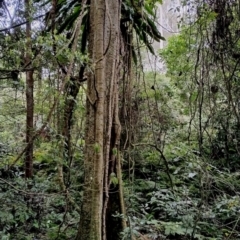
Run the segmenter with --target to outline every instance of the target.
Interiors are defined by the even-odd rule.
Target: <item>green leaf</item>
[[[117,148],[116,147],[112,149],[113,156],[114,154],[116,157],[118,150],[117,152]]]
[[[110,175],[110,183],[111,183],[115,186],[119,183],[118,178],[117,178],[115,173],[113,171]]]
[[[95,143],[94,146],[94,151],[97,153],[101,152],[100,151],[100,145],[97,143]]]

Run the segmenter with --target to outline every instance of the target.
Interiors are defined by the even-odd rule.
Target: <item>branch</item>
[[[143,143],[141,144],[131,144],[134,146],[147,145],[151,147],[153,147],[159,152],[162,159],[163,159],[164,163],[165,166],[167,171],[166,172],[168,176],[172,190],[173,188],[173,183],[170,173],[170,171],[167,160],[164,154],[163,155],[163,151],[157,146],[153,144]]]
[[[20,189],[16,187],[11,183],[2,178],[0,178],[0,182],[1,181],[6,184],[10,186],[13,190],[20,194],[30,195],[41,196],[45,196],[47,197],[50,196],[48,197],[52,196],[65,194],[67,194],[63,192],[48,194],[43,193],[31,192]]]
[[[11,29],[17,28],[18,27],[24,25],[29,22],[28,20],[26,21],[15,25],[2,29],[0,29],[0,32],[5,32]],[[37,19],[45,16],[45,14],[41,14],[43,15],[40,15],[32,19],[31,22],[33,20],[37,20]]]

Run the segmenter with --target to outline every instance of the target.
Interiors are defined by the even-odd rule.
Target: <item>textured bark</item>
[[[111,216],[117,212],[121,213],[121,202],[119,196],[119,185],[115,186],[116,193],[112,194],[110,190],[112,186],[110,174],[114,173],[119,177],[117,169],[116,152],[112,149],[118,149],[121,129],[120,122],[118,118],[118,89],[119,67],[119,51],[120,15],[121,1],[103,0],[91,1],[90,12],[90,27],[89,44],[90,58],[92,62],[92,68],[88,77],[87,110],[85,140],[85,153],[84,166],[85,172],[84,189],[82,209],[80,223],[77,240],[115,240],[119,239],[119,234],[122,229],[121,219],[116,219]],[[113,228],[113,221],[116,223]]]
[[[27,146],[25,154],[25,177],[30,179],[33,175],[33,128],[34,100],[33,93],[34,85],[33,72],[34,71],[30,70],[26,72],[26,105],[27,109],[26,120],[26,142]],[[27,39],[26,44],[26,48],[25,65],[29,64],[31,60],[31,34],[30,7],[30,2],[29,0],[25,0],[25,15],[27,20],[28,20],[26,24],[26,37]]]
[[[119,144],[121,128],[118,110],[118,99],[119,63],[119,58],[120,22],[120,17],[121,1],[108,1],[106,3],[105,30],[105,48],[109,47],[105,58],[106,82],[106,96],[105,107],[106,111],[105,116],[106,121],[105,130],[106,134],[105,139],[104,160],[105,158],[104,198],[103,219],[103,240],[116,239],[120,239],[119,235],[122,229],[121,219],[112,216],[117,213],[115,212],[121,213],[119,193],[119,184],[115,185],[111,183],[110,175],[113,174],[119,178],[117,170],[116,151],[119,152]],[[119,183],[120,179],[118,179]]]
[[[87,111],[85,139],[85,155],[84,166],[85,172],[84,189],[83,202],[80,223],[79,230],[76,240],[102,240],[102,225],[103,179],[103,142],[104,120],[105,83],[104,60],[103,54],[104,42],[104,19],[105,5],[104,0],[99,0],[97,1],[92,1],[90,8],[90,30],[89,45],[90,57],[92,61],[92,70],[88,77]]]

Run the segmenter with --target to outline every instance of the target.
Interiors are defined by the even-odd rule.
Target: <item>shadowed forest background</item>
[[[165,38],[162,30],[163,25],[158,11],[165,0],[14,0],[10,1],[0,0],[0,218],[0,239],[5,240],[74,240],[233,240],[240,239],[240,4],[238,0],[193,0],[171,1],[171,7],[163,15],[174,14],[178,30]],[[149,58],[155,60],[153,66],[148,62]]]

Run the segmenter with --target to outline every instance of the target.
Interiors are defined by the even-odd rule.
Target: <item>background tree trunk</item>
[[[33,176],[33,124],[34,106],[34,102],[33,91],[34,87],[33,70],[27,70],[26,73],[26,105],[27,109],[26,118],[26,140],[27,148],[25,154],[25,177],[30,178]],[[29,0],[25,0],[25,14],[27,22],[26,25],[26,51],[25,62],[25,66],[29,66],[27,67],[30,68],[31,56],[32,54],[31,45],[31,5]]]

